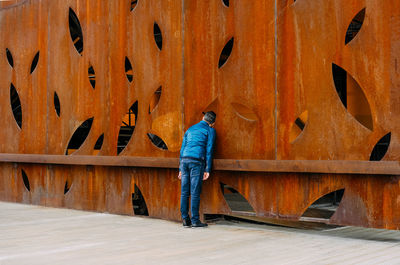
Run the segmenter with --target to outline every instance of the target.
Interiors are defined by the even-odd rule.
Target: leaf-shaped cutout
[[[197,120],[201,120],[203,118],[204,114],[201,114],[210,111],[212,111],[216,113],[218,117],[219,101],[217,96],[211,103],[200,112],[199,111],[198,116],[193,116],[193,120],[192,123],[196,122]]]
[[[226,202],[230,208],[232,212],[241,213],[253,213],[255,212],[253,208],[244,196],[243,196],[236,190],[232,187],[221,182],[220,183],[221,191],[223,195]]]
[[[69,8],[69,25],[70,35],[75,48],[79,54],[82,54],[83,50],[83,35],[81,25],[79,20],[76,14],[72,9],[73,8]]]
[[[37,66],[39,61],[40,51],[38,51],[34,57],[31,65],[30,73],[32,74],[35,70]]]
[[[349,74],[345,70],[333,63],[332,66],[332,73],[336,91],[342,103],[349,113],[361,124],[369,130],[373,130],[373,124],[371,111],[370,106],[366,97],[362,89],[355,79]]]
[[[88,75],[89,81],[93,89],[95,89],[96,81],[95,71],[93,67],[94,66],[90,66],[88,69]]]
[[[380,161],[383,159],[387,152],[388,151],[391,139],[391,132],[389,132],[389,133],[382,137],[377,143],[374,147],[371,153],[370,157],[370,161]]]
[[[289,139],[290,143],[294,142],[297,138],[303,131],[308,122],[308,111],[306,110],[293,122],[290,133]]]
[[[136,7],[138,3],[138,0],[131,0],[131,4],[130,11],[133,11]]]
[[[11,82],[10,91],[10,99],[11,107],[13,114],[15,120],[20,129],[21,127],[22,129],[22,111],[21,102],[17,91],[13,84]]]
[[[61,111],[61,107],[59,98],[57,93],[55,91],[54,94],[54,106],[57,116],[60,117]]]
[[[226,44],[223,49],[220,56],[219,61],[218,67],[221,68],[228,60],[231,54],[233,48],[234,42],[234,38],[232,37]]]
[[[27,175],[23,169],[21,169],[21,174],[25,188],[28,190],[26,191],[30,191],[30,185],[29,180]]]
[[[133,81],[133,70],[132,65],[128,57],[126,57],[125,60],[125,71],[127,78],[130,83]]]
[[[158,24],[155,21],[153,28],[153,30],[155,42],[157,46],[160,51],[162,50],[162,46],[163,42],[162,33],[160,28]]]
[[[324,195],[317,200],[310,206],[308,208],[302,215],[301,220],[305,221],[306,218],[311,218],[317,220],[329,220],[334,214],[338,208],[342,200],[344,195],[345,189],[341,189],[334,191]]]
[[[246,120],[251,121],[257,121],[258,119],[257,115],[251,109],[246,106],[239,103],[231,103],[232,106],[236,114],[240,117]]]
[[[162,92],[162,87],[159,87],[153,94],[153,95],[150,100],[149,110],[149,114],[152,113],[157,106],[159,102]]]
[[[94,118],[92,117],[83,122],[76,130],[72,136],[68,144],[66,152],[66,155],[68,155],[79,149],[83,143],[84,143],[90,132]]]
[[[345,42],[345,46],[347,44],[354,39],[361,29],[362,26],[365,18],[365,8],[364,8],[354,17],[349,26],[346,32]]]
[[[223,4],[227,7],[229,7],[229,3],[230,5],[229,0],[222,0]]]
[[[64,195],[66,195],[70,190],[72,185],[72,181],[71,178],[67,178],[64,188]]]
[[[142,215],[147,216],[149,215],[146,203],[144,198],[140,190],[136,184],[135,183],[134,189],[134,193],[132,193],[132,204],[135,216],[136,215]]]
[[[128,111],[123,118],[118,137],[117,148],[117,154],[119,154],[123,151],[130,141],[135,129],[138,116],[138,101],[136,101],[129,109]]]
[[[158,148],[164,150],[168,150],[168,148],[165,142],[158,136],[154,134],[148,133],[147,134],[147,135],[151,142]]]
[[[95,144],[93,149],[94,149],[93,155],[97,155],[101,149],[104,141],[104,133],[100,135]]]
[[[12,54],[8,48],[6,48],[6,54],[7,60],[10,66],[13,68],[14,64],[13,58]]]

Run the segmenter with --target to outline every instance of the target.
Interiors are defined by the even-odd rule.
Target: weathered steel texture
[[[0,88],[0,140],[0,200],[132,215],[132,196],[137,185],[145,199],[150,217],[179,220],[180,183],[177,178],[177,156],[184,131],[201,118],[201,111],[213,109],[217,114],[217,139],[215,171],[204,184],[201,213],[232,213],[222,193],[220,182],[233,187],[247,199],[257,216],[297,221],[310,205],[325,194],[345,188],[344,196],[336,213],[328,222],[338,224],[400,229],[400,188],[398,159],[400,155],[398,128],[400,114],[398,65],[400,4],[396,1],[360,0],[256,0],[231,0],[228,7],[220,0],[199,1],[185,0],[140,0],[133,6],[131,0],[98,1],[94,0],[18,0],[0,3]],[[118,135],[125,115],[136,100],[139,108],[134,132],[126,148],[117,156]],[[93,121],[88,136],[72,156],[63,158],[72,135],[82,123],[92,117]],[[342,103],[336,91],[332,70],[333,63],[347,72],[349,96],[347,109]],[[367,162],[376,143],[390,131],[389,149],[382,162]],[[365,8],[365,17],[361,29],[350,42],[345,41],[347,28],[354,17]],[[22,114],[21,129],[15,119],[10,102],[11,83],[15,88],[21,103]],[[84,38],[72,40],[69,27],[69,12],[76,14]],[[157,147],[149,140],[148,133],[159,136],[166,144],[168,151]],[[104,138],[98,157],[93,156],[95,143],[102,133]],[[59,98],[59,114],[54,105],[54,93]],[[37,68],[31,66],[39,51]],[[132,65],[132,70],[125,69],[126,60]],[[27,154],[17,158],[6,153]],[[81,41],[84,45],[79,50],[74,46]],[[154,37],[154,30],[160,28],[161,33]]]

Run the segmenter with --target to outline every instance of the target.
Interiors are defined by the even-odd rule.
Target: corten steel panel
[[[395,87],[399,80],[396,71],[396,51],[390,47],[398,45],[399,40],[395,32],[398,22],[398,1],[377,1],[373,0],[361,1],[348,1],[288,1],[280,6],[281,14],[278,20],[278,87],[279,93],[278,114],[279,120],[278,159],[345,160],[368,160],[375,145],[385,134],[391,132],[390,148],[384,160],[397,160],[399,155],[397,127],[399,114],[397,101],[398,91]],[[332,62],[345,69],[360,85],[370,107],[374,129],[370,130],[356,120],[342,104],[335,90],[332,73]],[[353,40],[345,44],[346,31],[355,15],[365,8],[365,19],[360,31]],[[292,125],[298,116],[308,110],[308,122],[302,134],[291,144],[288,139]]]
[[[75,165],[72,161],[59,166],[54,157],[41,157],[54,161],[46,163],[5,162],[0,164],[0,199],[33,204],[133,215],[132,196],[136,184],[145,199],[150,216],[175,220],[179,220],[180,183],[177,178],[176,160],[163,160],[177,157],[183,133],[187,128],[200,120],[202,111],[213,109],[217,114],[217,146],[215,155],[219,168],[203,186],[201,212],[229,214],[231,210],[223,197],[220,182],[232,186],[246,198],[258,216],[279,219],[298,220],[306,209],[321,196],[339,189],[345,189],[343,200],[329,223],[398,229],[400,221],[399,178],[388,171],[381,175],[355,175],[353,170],[365,170],[365,165],[358,164],[344,173],[342,161],[311,166],[326,173],[309,173],[307,162],[283,162],[291,172],[261,172],[266,163],[276,170],[279,164],[257,162],[257,160],[368,160],[375,145],[385,134],[391,132],[390,146],[384,160],[397,161],[400,153],[397,131],[399,112],[398,101],[399,5],[396,1],[360,0],[345,1],[329,0],[231,0],[228,8],[221,0],[200,1],[182,0],[140,0],[132,11],[130,0],[97,1],[93,0],[36,0],[14,1],[0,4],[0,88],[0,127],[0,153],[64,155],[71,136],[84,121],[93,117],[93,124],[86,140],[73,156],[92,155],[96,140],[104,133],[104,142],[95,165]],[[358,114],[371,109],[373,126],[371,131],[356,120],[350,107],[346,110],[336,92],[332,74],[332,62],[346,70],[351,77],[348,87],[362,88],[353,95],[365,95],[368,107]],[[119,157],[128,156],[141,158],[134,167],[124,167],[129,160],[110,161],[106,156],[117,156],[117,139],[123,118],[134,101],[138,101],[138,118],[132,138]],[[70,7],[78,17],[83,33],[83,51],[79,54],[71,39],[68,19]],[[345,45],[346,30],[353,18],[364,7],[366,11],[364,23],[354,39]],[[11,83],[16,87],[22,106],[22,129],[18,127],[11,110],[10,97]],[[308,118],[304,129],[294,141],[289,140],[295,119],[308,110]],[[224,65],[219,67],[221,53],[230,38],[234,39],[232,51]],[[151,143],[146,133],[158,135],[167,145],[168,151],[159,149]],[[155,22],[162,32],[162,50],[157,47],[153,34]],[[129,83],[125,71],[125,57],[132,63],[133,81]],[[154,103],[154,94],[160,86],[162,90],[159,102],[150,114],[149,109]],[[94,69],[96,84],[94,90],[89,81],[88,70],[91,65]],[[56,113],[53,102],[56,91],[61,107],[60,118]],[[30,73],[33,58],[39,50],[40,57],[35,71]],[[139,163],[148,163],[158,158],[155,168],[140,167]],[[22,169],[29,180],[30,192],[25,185],[22,176]],[[8,63],[6,49],[12,53],[13,67]],[[64,195],[66,182],[71,186]],[[92,161],[86,157],[79,157],[84,161]],[[396,165],[389,164],[395,172]]]
[[[256,159],[275,159],[275,121],[274,117],[275,101],[275,86],[274,71],[275,64],[274,43],[274,1],[230,1],[230,7],[225,6],[221,0],[199,1],[186,0],[185,5],[185,90],[184,94],[185,112],[185,129],[201,119],[201,112],[207,110],[214,110],[217,115],[216,129],[217,133],[217,144],[215,158]],[[225,64],[219,69],[219,60],[223,48],[233,36],[234,42],[231,54]],[[237,103],[246,107],[257,118],[250,120],[245,118],[242,110],[237,108]]]

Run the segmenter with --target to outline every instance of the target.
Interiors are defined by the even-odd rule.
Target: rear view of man
[[[199,218],[199,210],[201,189],[203,180],[207,180],[212,167],[212,159],[216,134],[214,127],[215,124],[216,114],[212,111],[204,113],[203,120],[189,128],[186,132],[184,136],[180,153],[180,161],[179,174],[178,178],[181,179],[181,209],[180,207],[184,227],[205,227],[208,225],[201,222]],[[189,207],[189,196],[191,196],[191,220],[188,213]]]

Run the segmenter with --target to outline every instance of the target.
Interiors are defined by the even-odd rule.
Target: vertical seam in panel
[[[279,0],[275,0],[274,21],[274,33],[275,41],[274,39],[275,47],[275,57],[274,61],[275,65],[274,68],[275,74],[274,95],[275,104],[274,115],[275,122],[274,126],[275,132],[274,140],[275,144],[275,160],[279,159],[278,158],[278,115],[277,111],[278,103],[277,91],[278,79],[278,50],[277,27],[277,1]]]
[[[185,77],[185,0],[182,0],[181,15],[181,30],[182,34],[181,35],[181,53],[182,51],[181,58],[182,62],[181,63],[181,69],[182,73],[181,82],[181,97],[182,104],[181,102],[182,112],[182,136],[183,136],[185,128]]]

